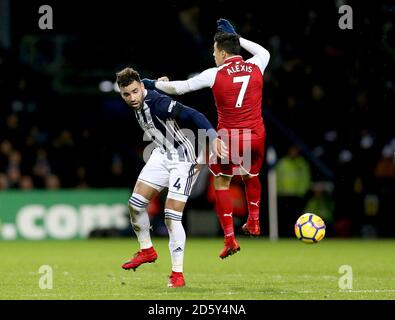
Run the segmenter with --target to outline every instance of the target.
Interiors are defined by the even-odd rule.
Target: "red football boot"
[[[134,254],[133,258],[129,261],[123,264],[122,267],[123,269],[128,270],[133,269],[133,271],[142,264],[145,263],[150,263],[155,262],[155,261],[158,257],[157,253],[153,247],[149,247],[151,248],[143,249],[139,250],[138,252]]]
[[[259,220],[251,220],[247,219],[247,221],[242,227],[242,229],[246,235],[249,235],[254,237],[258,237],[260,234],[260,227]]]
[[[230,255],[232,255],[238,251],[240,251],[240,245],[239,245],[233,235],[229,237],[225,237],[224,244],[225,242],[225,245],[223,249],[220,253],[219,257],[222,259],[223,259],[229,256]]]
[[[182,287],[185,286],[185,281],[182,272],[176,272],[172,271],[172,273],[169,277],[168,286],[170,288]]]

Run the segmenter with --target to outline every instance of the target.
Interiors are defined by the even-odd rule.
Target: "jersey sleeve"
[[[206,117],[200,112],[192,108],[185,106],[180,103],[174,101],[174,104],[171,111],[171,118],[175,120],[181,124],[181,127],[188,127],[192,124],[198,128],[198,129],[202,129],[206,131],[206,135],[208,136],[210,141],[214,140],[217,136],[216,131],[213,126]]]
[[[151,108],[153,109],[155,115],[161,120],[165,121],[168,119],[173,117],[173,109],[177,102],[165,95],[160,95],[160,97],[156,98],[155,103],[153,103]]]
[[[155,86],[158,89],[168,94],[181,95],[192,91],[196,91],[205,88],[211,88],[214,84],[217,71],[217,68],[210,68],[195,76],[187,80],[181,81],[156,81]]]
[[[186,106],[176,101],[165,95],[161,95],[157,99],[153,105],[154,113],[159,119],[163,121],[171,120],[175,120],[181,125],[179,126],[187,128],[195,125],[198,129],[204,129],[209,137],[210,141],[217,137],[216,131],[213,126],[205,116],[200,112],[192,108]]]
[[[270,59],[270,53],[263,47],[258,44],[243,38],[240,38],[240,44],[246,51],[250,52],[253,56],[253,57],[245,61],[251,63],[252,63],[258,66],[263,74],[266,67]]]

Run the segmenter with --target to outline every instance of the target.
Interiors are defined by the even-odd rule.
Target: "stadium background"
[[[323,216],[329,227],[329,237],[393,237],[395,221],[393,198],[395,194],[395,130],[389,109],[393,104],[395,47],[394,42],[394,6],[388,2],[363,4],[355,1],[347,1],[354,11],[354,30],[341,30],[338,26],[340,1],[292,1],[266,2],[258,7],[253,1],[182,1],[106,2],[46,1],[54,10],[54,30],[40,30],[38,25],[40,1],[18,1],[0,0],[0,174],[1,220],[9,226],[5,210],[16,212],[25,204],[42,201],[45,210],[62,202],[70,205],[126,202],[128,194],[144,164],[142,133],[133,115],[113,88],[114,73],[126,66],[134,66],[143,77],[154,78],[167,74],[171,79],[183,79],[214,65],[212,54],[212,41],[218,17],[225,17],[232,21],[241,35],[266,47],[272,55],[265,74],[263,113],[268,134],[267,146],[274,148],[277,156],[277,170],[283,159],[283,182],[279,182],[279,223],[281,236],[291,236],[294,220],[302,211],[309,210]],[[187,206],[185,220],[189,235],[220,234],[213,208],[209,176],[206,171]],[[175,98],[200,110],[216,125],[216,113],[210,89]],[[236,199],[236,224],[241,225],[245,208],[242,186],[236,180],[233,189]],[[130,227],[123,221],[115,228],[92,232],[91,236],[131,235]],[[150,209],[154,215],[154,233],[164,235],[161,204],[159,199]],[[263,235],[267,236],[267,195],[264,191],[262,202]],[[296,145],[302,157],[294,161],[287,157],[289,148]],[[266,190],[268,164],[260,176]],[[67,230],[63,233],[50,232],[51,237],[68,238]],[[2,234],[3,238],[14,236],[12,228]],[[112,189],[119,190],[118,198],[111,199]],[[201,222],[207,228],[195,228]]]

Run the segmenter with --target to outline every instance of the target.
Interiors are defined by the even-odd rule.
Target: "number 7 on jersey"
[[[249,75],[245,75],[247,76],[243,76],[235,77],[233,79],[233,83],[240,83],[241,81],[242,85],[236,102],[235,108],[239,108],[243,105],[242,104],[247,87],[251,76]]]

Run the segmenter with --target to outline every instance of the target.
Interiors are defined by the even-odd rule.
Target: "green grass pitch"
[[[187,287],[172,289],[167,288],[167,278],[170,272],[170,260],[166,238],[156,238],[152,239],[160,257],[155,263],[142,265],[135,272],[122,270],[119,266],[137,250],[137,239],[118,239],[75,241],[4,241],[0,242],[0,299],[92,299],[197,300],[222,299],[226,300],[307,299],[395,299],[395,240],[381,240],[373,241],[324,239],[321,243],[313,245],[304,244],[295,239],[271,242],[266,239],[255,239],[244,237],[239,237],[241,248],[240,252],[224,260],[219,259],[218,255],[223,244],[220,238],[209,239],[187,238],[184,271]],[[39,267],[47,264],[53,269],[53,289],[39,289]],[[341,275],[338,269],[343,265],[351,265],[353,277],[352,289],[342,291],[338,285]]]

